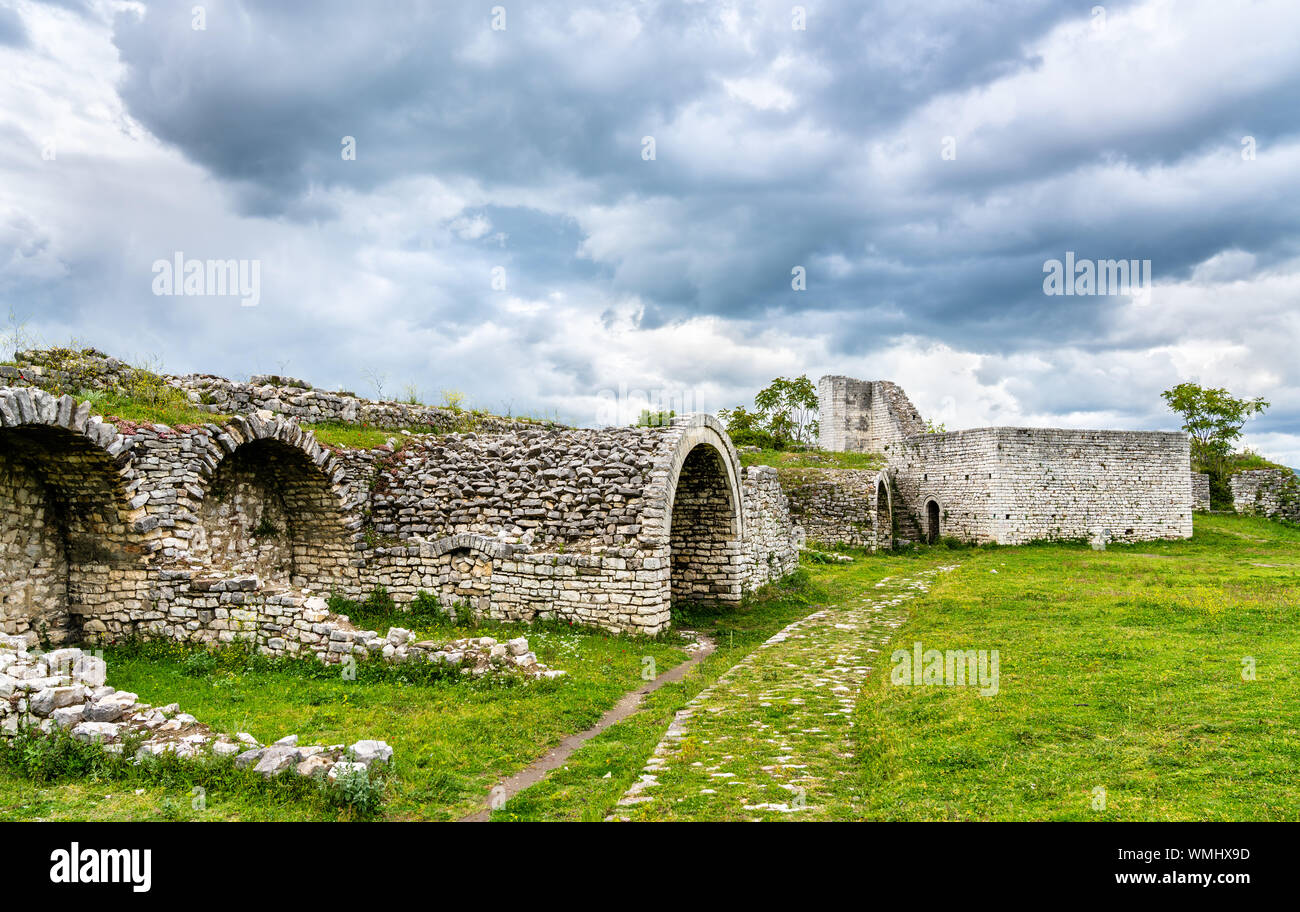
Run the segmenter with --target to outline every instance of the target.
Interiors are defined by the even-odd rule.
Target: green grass
[[[319,423],[304,423],[302,427],[313,432],[317,440],[324,445],[336,447],[370,449],[386,444],[389,439],[396,438],[396,448],[400,449],[411,439],[398,430],[371,427],[339,422],[321,422]],[[427,433],[428,429],[406,428],[413,433]]]
[[[1060,545],[968,552],[960,570],[944,578],[894,641],[901,646],[921,641],[926,648],[999,649],[1001,682],[997,697],[981,697],[971,688],[893,686],[884,674],[868,684],[857,709],[857,800],[842,809],[842,816],[855,819],[1132,820],[1300,820],[1300,637],[1300,531],[1256,518],[1197,516],[1194,540],[1113,547],[1105,552]],[[1242,680],[1244,658],[1256,662],[1256,681]],[[1105,809],[1093,808],[1100,789],[1104,789]]]
[[[291,665],[230,669],[227,663],[195,675],[193,665],[146,649],[106,649],[110,685],[138,693],[142,701],[158,705],[174,702],[219,732],[247,731],[264,743],[296,733],[304,744],[350,743],[367,737],[388,741],[395,753],[383,816],[389,819],[454,819],[478,809],[493,784],[531,763],[566,735],[589,727],[626,692],[641,685],[642,657],[652,657],[661,672],[683,661],[686,652],[672,640],[660,641],[581,630],[527,628],[521,625],[490,625],[472,632],[503,639],[524,634],[543,663],[569,672],[565,678],[513,686],[487,686],[464,681],[405,682],[393,677],[361,675],[358,681],[296,672]],[[137,797],[138,784],[63,782],[40,785],[0,768],[0,818],[138,819],[164,817],[180,803],[189,814],[189,789],[149,786]],[[208,810],[193,816],[198,819],[284,820],[337,819],[338,811],[311,801],[265,800],[257,795],[218,788],[207,793]],[[445,638],[465,629],[433,624],[414,628],[420,638]]]
[[[683,612],[674,621],[710,635],[719,647],[680,683],[666,685],[648,697],[639,712],[606,730],[579,749],[560,770],[553,771],[547,779],[510,800],[492,819],[496,821],[537,820],[602,820],[634,781],[678,710],[719,676],[785,626],[815,610],[818,605],[845,601],[864,586],[888,576],[933,566],[948,560],[947,554],[916,552],[904,555],[880,555],[870,560],[842,566],[805,566],[800,572],[747,598],[741,608],[714,613]]]
[[[819,468],[879,470],[886,466],[886,458],[880,454],[836,452],[822,450],[782,451],[770,449],[763,449],[758,451],[743,451],[739,453],[741,464],[745,467],[762,465],[780,468]]]
[[[1270,469],[1292,472],[1296,470],[1270,460],[1251,450],[1247,450],[1234,454],[1228,459],[1227,468],[1229,474],[1253,470]]]
[[[961,563],[959,570],[941,575],[893,640],[897,647],[921,641],[926,648],[999,649],[1000,693],[984,698],[971,688],[894,686],[886,672],[872,677],[858,698],[851,759],[827,800],[832,819],[921,820],[1295,820],[1300,819],[1300,687],[1300,639],[1300,530],[1250,517],[1198,517],[1194,540],[1111,547],[1106,553],[1067,543],[1013,548],[923,548],[907,556],[862,556],[851,565],[810,565],[801,591],[775,592],[714,628],[725,635],[736,621],[747,621],[733,653],[723,652],[702,663],[703,674],[653,694],[644,709],[587,744],[546,781],[514,798],[494,819],[603,819],[635,779],[678,708],[762,639],[819,603],[833,606],[870,589],[878,578],[941,564]],[[1256,681],[1240,677],[1246,655],[1256,659]],[[1105,810],[1094,810],[1098,787],[1105,789]]]
[[[891,685],[885,664],[859,694],[851,754],[827,801],[832,818],[892,820],[1298,820],[1300,804],[1300,529],[1251,517],[1197,515],[1193,540],[1113,546],[1103,553],[1069,543],[1009,548],[925,548],[899,555],[861,555],[848,565],[811,564],[729,612],[680,611],[676,619],[713,635],[720,648],[682,681],[649,696],[642,710],[588,742],[546,780],[512,799],[493,820],[600,820],[636,778],[678,708],[781,627],[823,605],[831,609],[860,596],[882,578],[958,562],[960,569],[940,575],[895,637],[895,646],[999,650],[999,693],[985,698],[973,688]],[[501,639],[524,632],[544,662],[572,674],[559,682],[504,688],[368,679],[352,683],[273,670],[186,672],[181,663],[109,655],[110,682],[156,704],[174,701],[217,729],[251,732],[264,741],[295,732],[308,744],[383,738],[397,750],[385,813],[391,819],[450,819],[475,810],[492,784],[536,759],[566,734],[587,728],[622,694],[640,685],[641,657],[654,656],[660,673],[684,658],[683,650],[664,642],[565,630],[495,626],[487,632]],[[40,784],[0,768],[0,819],[169,819],[190,816],[188,791],[159,785],[77,781]],[[284,795],[265,797],[217,789],[197,819],[329,819],[338,812]],[[422,638],[482,632],[430,620],[415,629]],[[1255,661],[1256,680],[1242,680],[1243,658]],[[1105,809],[1093,806],[1104,788]]]
[[[91,411],[108,419],[113,418],[137,424],[162,424],[172,427],[187,425],[197,426],[209,423],[220,424],[229,420],[229,416],[216,415],[195,407],[182,397],[163,397],[157,400],[153,400],[104,391],[91,391],[73,394],[79,400],[85,400],[91,402]]]

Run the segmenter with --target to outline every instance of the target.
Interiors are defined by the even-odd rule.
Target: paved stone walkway
[[[936,574],[956,569],[952,566],[925,570],[910,577],[887,577],[862,596],[845,604],[821,610],[789,625],[732,668],[680,710],[638,779],[619,802],[611,819],[771,819],[776,818],[825,819],[835,803],[846,804],[845,787],[834,780],[849,775],[853,759],[850,736],[857,693],[874,667],[888,673],[890,638],[907,616],[907,602],[928,589]]]

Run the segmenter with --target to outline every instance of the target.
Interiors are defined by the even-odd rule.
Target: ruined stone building
[[[879,544],[898,536],[931,540],[951,536],[965,541],[1015,544],[1044,539],[1082,539],[1102,534],[1115,541],[1185,538],[1192,535],[1193,499],[1189,441],[1185,433],[995,427],[927,434],[925,423],[902,389],[893,383],[827,375],[819,381],[821,447],[834,451],[881,453],[888,461],[869,487],[869,502],[855,497],[850,489],[862,487],[860,478],[831,479],[846,501],[858,500],[863,517],[881,516],[874,533]],[[883,527],[884,516],[893,516],[893,528]]]
[[[695,416],[661,428],[581,430],[492,419],[489,433],[402,435],[402,445],[365,449],[323,446],[293,418],[261,407],[217,423],[171,427],[108,419],[92,414],[90,403],[39,389],[27,372],[21,384],[0,389],[0,631],[57,642],[141,634],[214,643],[252,635],[270,653],[352,651],[351,635],[322,611],[319,596],[337,592],[357,599],[381,584],[401,603],[423,590],[486,617],[514,620],[548,618],[653,635],[669,627],[671,606],[683,602],[737,603],[744,592],[791,572],[797,560],[795,533],[773,469],[743,469],[726,431],[710,416]],[[256,385],[251,407],[275,400],[285,409],[301,408],[306,389]],[[327,408],[340,397],[326,393],[319,401]],[[193,378],[169,378],[184,390]]]
[[[478,415],[474,432],[455,432],[465,417],[445,409],[373,402],[272,376],[240,383],[206,375],[163,378],[215,421],[173,427],[95,416],[90,403],[41,388],[110,389],[129,368],[97,352],[81,353],[75,378],[43,367],[37,352],[25,368],[0,367],[0,462],[0,632],[57,642],[145,635],[213,643],[251,637],[268,653],[340,656],[382,646],[329,613],[320,596],[362,597],[382,585],[402,604],[423,591],[480,616],[509,620],[551,619],[653,635],[670,627],[672,606],[690,602],[737,603],[743,594],[792,571],[802,540],[882,548],[899,541],[950,536],[981,543],[1088,537],[1103,529],[1116,541],[1185,537],[1191,534],[1192,486],[1184,434],[997,428],[930,434],[901,387],[829,376],[821,381],[821,443],[825,449],[883,454],[883,469],[779,471],[766,466],[743,468],[726,431],[709,415],[687,416],[666,427],[588,430]],[[431,433],[394,435],[398,443],[370,449],[324,446],[299,421],[363,422],[373,427],[426,427]]]

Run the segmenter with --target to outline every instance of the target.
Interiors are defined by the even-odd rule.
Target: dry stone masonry
[[[246,383],[206,374],[162,375],[163,382],[184,392],[195,406],[216,414],[251,414],[261,411],[297,418],[304,423],[344,423],[391,429],[423,429],[437,434],[473,427],[482,432],[497,433],[551,423],[497,417],[455,409],[389,401],[377,402],[357,397],[354,393],[319,390],[299,379],[269,375],[255,375]],[[140,372],[129,364],[92,349],[81,351],[59,350],[18,352],[15,366],[0,366],[0,381],[13,386],[31,385],[46,388],[117,391],[133,389]]]
[[[1296,522],[1300,522],[1300,482],[1294,472],[1276,469],[1242,471],[1229,476],[1229,483],[1235,509],[1239,512],[1249,513]]]
[[[51,644],[146,634],[208,644],[251,639],[270,654],[314,655],[327,661],[385,652],[385,638],[329,614],[321,596],[333,591],[356,599],[383,585],[400,601],[428,591],[448,605],[500,620],[558,619],[620,631],[656,634],[668,627],[673,599],[736,603],[742,593],[788,573],[797,564],[797,533],[775,475],[765,468],[742,472],[731,440],[712,416],[688,416],[660,428],[581,430],[522,425],[497,433],[403,434],[392,444],[370,450],[322,446],[295,418],[264,408],[220,422],[169,427],[92,416],[89,403],[27,385],[0,388],[0,497],[6,510],[0,537],[0,631]],[[94,376],[111,385],[127,367],[109,359]],[[444,658],[448,649],[395,643],[393,647]],[[531,662],[513,664],[539,676],[548,672]],[[38,382],[27,367],[20,382]]]
[[[1193,472],[1191,476],[1192,487],[1193,507],[1194,511],[1207,512],[1211,509],[1211,498],[1210,479],[1208,473]]]

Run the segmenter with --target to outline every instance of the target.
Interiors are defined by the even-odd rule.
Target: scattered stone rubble
[[[65,648],[38,655],[29,653],[25,638],[0,634],[0,737],[34,726],[47,733],[60,729],[69,731],[73,738],[88,743],[99,743],[109,752],[121,752],[132,735],[144,738],[137,749],[136,758],[169,753],[188,758],[233,756],[235,765],[268,777],[289,772],[333,781],[353,771],[390,763],[394,750],[382,740],[361,740],[352,745],[299,745],[297,735],[290,735],[264,747],[247,732],[231,736],[214,733],[190,714],[180,712],[178,704],[156,707],[140,702],[137,695],[105,685],[106,665],[102,659],[76,648]]]
[[[328,643],[328,650],[317,654],[320,660],[331,663],[340,662],[348,655],[379,656],[391,664],[422,661],[459,667],[461,674],[476,676],[495,675],[499,676],[520,675],[530,678],[554,679],[566,675],[564,671],[551,669],[539,663],[526,638],[520,637],[501,643],[489,636],[463,638],[440,644],[434,641],[417,641],[415,633],[403,628],[393,626],[385,636],[374,631],[352,628],[345,615],[336,615]]]

